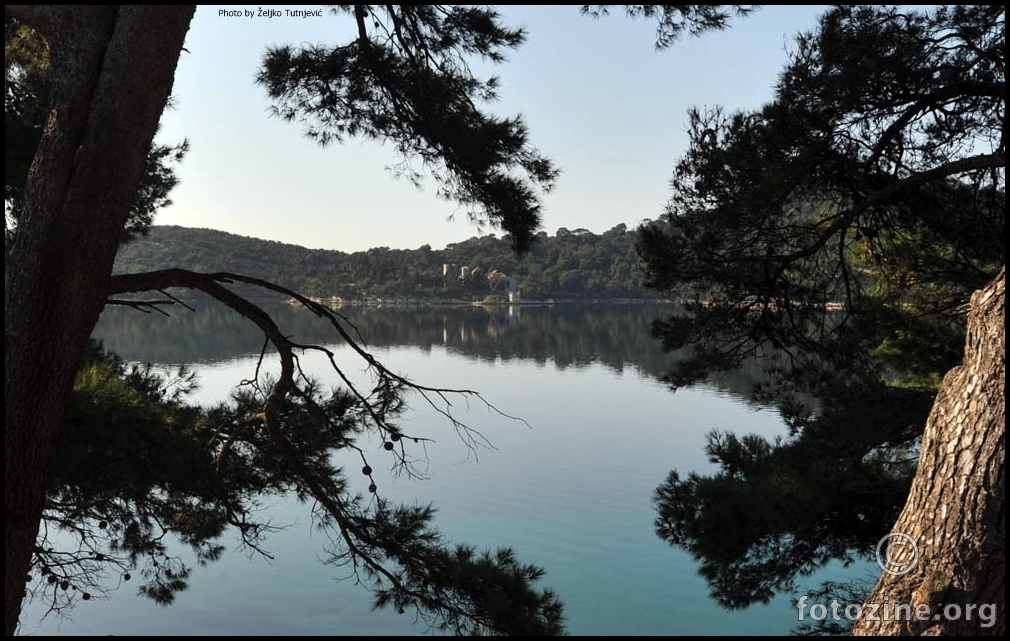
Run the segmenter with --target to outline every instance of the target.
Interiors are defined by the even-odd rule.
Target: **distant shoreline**
[[[529,307],[580,304],[625,304],[629,305],[648,304],[675,304],[675,300],[659,298],[654,299],[638,298],[580,298],[510,301],[470,301],[454,299],[399,299],[345,300],[334,297],[330,298],[306,297],[313,302],[337,307],[346,306],[363,306],[428,307],[443,306],[466,307]],[[288,303],[294,305],[298,304],[297,299],[287,299]]]

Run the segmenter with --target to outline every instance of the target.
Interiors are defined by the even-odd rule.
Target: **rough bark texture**
[[[177,62],[195,6],[7,6],[5,11],[37,29],[49,44],[53,71],[50,115],[26,184],[24,212],[5,265],[5,631],[10,636],[16,629],[44,502],[46,483],[63,427],[63,419],[80,355],[103,307],[117,247],[137,190],[145,159],[172,86]]]
[[[927,422],[918,469],[906,504],[892,532],[908,535],[918,548],[917,560],[912,558],[912,545],[896,545],[891,556],[897,566],[915,561],[905,574],[884,573],[864,606],[863,616],[852,629],[855,635],[1004,635],[1005,625],[1005,266],[994,281],[972,296],[964,361],[946,375]],[[912,616],[895,617],[895,604],[910,604]],[[923,621],[914,616],[916,607],[927,614]],[[883,620],[888,609],[869,605],[891,605],[889,620]],[[876,612],[876,621],[866,615]]]

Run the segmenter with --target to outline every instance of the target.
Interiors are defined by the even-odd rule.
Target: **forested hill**
[[[518,259],[510,248],[508,240],[492,234],[473,238],[436,251],[427,245],[411,250],[377,248],[353,253],[313,249],[210,230],[168,226],[153,226],[148,234],[122,247],[117,258],[116,273],[138,272],[176,267],[199,271],[227,271],[265,279],[314,297],[337,297],[348,300],[395,299],[447,299],[480,300],[491,294],[504,295],[510,286],[519,289],[525,300],[572,299],[656,298],[656,294],[643,288],[639,256],[635,249],[635,231],[621,224],[601,234],[561,228],[552,237],[542,231],[530,254]],[[510,279],[489,283],[488,274],[496,270]]]

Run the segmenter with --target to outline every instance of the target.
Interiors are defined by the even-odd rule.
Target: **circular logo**
[[[898,576],[908,573],[917,563],[919,552],[915,541],[907,534],[896,532],[883,536],[878,543],[876,550],[876,559],[878,564],[885,573]],[[910,555],[905,549],[911,549]]]

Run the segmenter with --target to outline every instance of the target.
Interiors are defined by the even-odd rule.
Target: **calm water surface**
[[[380,440],[370,444],[381,495],[399,502],[436,504],[436,524],[447,538],[481,547],[513,546],[522,560],[546,568],[544,584],[555,589],[565,604],[569,632],[580,635],[785,634],[798,623],[788,596],[744,611],[726,611],[712,601],[691,557],[659,540],[653,529],[652,492],[671,470],[707,472],[713,468],[704,455],[705,434],[715,427],[770,436],[785,433],[778,413],[742,401],[745,372],[723,383],[670,392],[657,378],[671,363],[648,336],[648,320],[663,315],[664,308],[651,306],[559,307],[491,311],[467,308],[348,310],[375,355],[391,368],[427,385],[477,389],[497,408],[526,422],[504,418],[479,402],[456,399],[452,411],[488,438],[494,447],[471,452],[443,419],[415,396],[403,430],[436,438],[427,448],[426,480],[399,479],[383,470]],[[135,595],[131,584],[77,607],[68,618],[45,617],[37,604],[25,609],[21,634],[222,635],[426,634],[428,630],[411,616],[371,610],[370,594],[342,569],[321,563],[327,539],[312,528],[310,506],[281,500],[269,512],[274,523],[291,526],[266,541],[275,561],[235,552],[193,573],[191,587],[166,609]],[[261,340],[233,314],[198,307],[197,314],[179,314],[169,319],[122,310],[106,313],[96,334],[126,359],[168,364],[195,363],[201,378],[197,399],[210,404],[226,398],[235,385],[252,375]],[[274,309],[297,337],[326,342],[324,330],[290,308]],[[352,374],[363,375],[346,348],[334,346]],[[306,367],[326,378],[325,363],[308,358]]]

